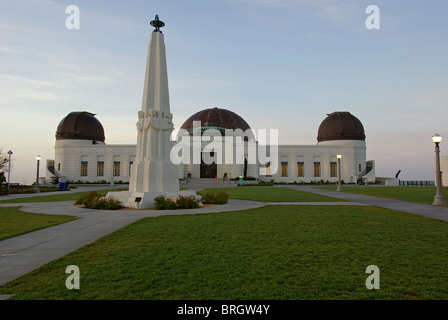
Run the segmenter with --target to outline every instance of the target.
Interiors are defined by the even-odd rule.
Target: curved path
[[[320,189],[304,186],[298,186],[290,185],[280,186],[277,187],[284,187],[292,189],[336,198],[353,202],[354,201],[362,203],[366,205],[375,206],[400,211],[433,219],[448,221],[448,206],[434,206],[430,204],[425,204],[391,199],[357,194],[346,192],[339,192]]]
[[[100,238],[142,218],[168,215],[201,214],[244,210],[257,208],[268,205],[352,205],[377,206],[406,212],[440,220],[448,221],[448,207],[442,207],[374,197],[318,189],[302,186],[285,185],[280,187],[285,187],[346,200],[350,202],[260,202],[244,200],[229,200],[228,204],[197,209],[163,211],[147,210],[132,210],[110,211],[84,209],[73,206],[74,201],[55,202],[0,204],[0,207],[11,206],[21,206],[21,210],[25,212],[75,216],[79,219],[8,239],[0,241],[0,286],[21,276],[55,259],[59,258]],[[0,299],[9,297],[7,296],[0,296]]]

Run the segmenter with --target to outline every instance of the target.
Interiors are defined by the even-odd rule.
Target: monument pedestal
[[[136,192],[175,192],[179,191],[179,185],[178,168],[167,159],[166,161],[157,160],[151,161],[139,161],[132,166],[131,173],[131,177],[129,191]]]

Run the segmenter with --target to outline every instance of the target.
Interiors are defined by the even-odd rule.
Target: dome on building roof
[[[364,128],[360,120],[354,116],[349,112],[333,112],[326,117],[322,122],[318,130],[318,136],[317,138],[318,142],[330,141],[335,140],[358,140],[365,141],[366,136],[365,135]]]
[[[206,109],[198,112],[193,115],[187,119],[181,127],[181,129],[187,130],[191,135],[193,132],[193,122],[200,121],[201,125],[201,133],[208,129],[215,129],[221,132],[223,136],[225,133],[225,129],[230,129],[232,130],[241,129],[243,133],[247,131],[245,130],[250,130],[250,139],[254,138],[250,127],[246,121],[241,117],[237,114],[231,111],[215,107],[214,108]]]
[[[56,136],[56,140],[63,140],[67,139],[80,140],[90,140],[95,141],[104,142],[105,140],[104,130],[102,125],[99,120],[95,118],[95,114],[84,111],[85,112],[72,112],[62,119],[57,128]]]

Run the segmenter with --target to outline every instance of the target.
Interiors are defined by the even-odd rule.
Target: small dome
[[[193,115],[185,121],[181,128],[182,129],[187,130],[191,135],[193,131],[193,122],[197,121],[201,121],[201,133],[208,129],[215,129],[221,132],[223,136],[225,133],[225,129],[229,129],[233,130],[240,129],[244,132],[247,130],[250,130],[250,139],[253,139],[253,134],[250,127],[246,121],[241,117],[237,114],[231,111],[215,107],[214,108],[206,109],[198,112]],[[247,138],[244,139],[247,141]]]
[[[56,140],[72,139],[79,140],[90,140],[94,141],[105,142],[104,130],[102,125],[99,120],[95,118],[95,114],[90,113],[85,111],[83,112],[72,112],[62,119],[57,128],[56,136]]]
[[[359,119],[358,119],[349,112],[333,112],[326,117],[322,122],[319,128],[317,140],[320,142],[336,140],[358,140],[365,141],[365,137],[366,138],[363,126]]]

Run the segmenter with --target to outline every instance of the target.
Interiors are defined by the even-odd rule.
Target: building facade
[[[283,183],[337,182],[339,178],[339,162],[342,181],[346,183],[375,182],[375,162],[366,160],[366,137],[362,123],[348,112],[333,112],[324,119],[318,129],[317,143],[313,145],[262,145],[257,141],[248,123],[234,112],[219,108],[210,108],[193,114],[181,127],[180,133],[172,144],[180,179],[202,179],[206,178],[221,179],[226,176],[230,179],[245,177],[251,177],[264,181],[285,182]],[[136,145],[110,145],[105,143],[104,128],[93,113],[86,112],[72,112],[59,122],[56,134],[55,159],[47,161],[46,181],[54,180],[76,182],[129,182],[132,168],[136,155]],[[214,133],[213,138],[207,136],[210,132]]]

